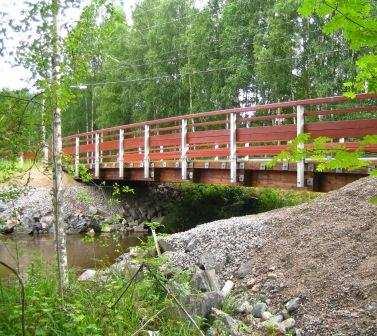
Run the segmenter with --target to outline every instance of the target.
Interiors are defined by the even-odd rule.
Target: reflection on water
[[[142,237],[137,235],[127,236],[117,236],[103,234],[92,239],[83,239],[83,235],[71,235],[67,236],[67,243],[68,263],[70,267],[80,271],[89,268],[100,268],[111,264],[118,256],[127,251],[129,247],[139,245]],[[18,267],[21,271],[25,271],[27,267],[35,257],[40,256],[46,265],[50,265],[55,262],[56,258],[54,240],[52,235],[34,237],[28,236],[0,237],[0,260],[17,269]],[[0,278],[9,275],[9,271],[0,265]]]

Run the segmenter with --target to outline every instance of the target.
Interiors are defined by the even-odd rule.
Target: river
[[[129,247],[139,245],[144,236],[138,235],[121,236],[109,234],[102,234],[95,237],[87,237],[85,238],[81,235],[71,235],[67,236],[67,245],[68,261],[69,267],[74,269],[79,273],[85,269],[90,268],[100,268],[110,265],[118,256],[127,251]],[[41,258],[42,262],[47,265],[51,265],[56,260],[55,253],[54,237],[51,235],[35,236],[22,235],[22,236],[0,237],[0,260],[15,268],[25,272],[27,268],[35,258]],[[0,278],[8,277],[9,271],[0,264]]]

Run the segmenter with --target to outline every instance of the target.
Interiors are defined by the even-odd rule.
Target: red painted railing
[[[304,132],[310,133],[313,137],[326,136],[331,138],[334,143],[341,143],[351,150],[357,149],[357,140],[366,135],[377,134],[377,94],[361,94],[352,100],[340,96],[275,103],[186,115],[114,127],[68,136],[63,139],[63,147],[64,153],[75,157],[76,168],[79,164],[85,164],[94,169],[97,178],[100,168],[119,168],[119,179],[123,178],[125,168],[143,167],[146,180],[150,177],[149,168],[159,163],[174,161],[176,167],[182,170],[182,179],[187,179],[187,162],[192,161],[220,161],[229,164],[231,182],[236,182],[237,162],[252,160],[266,159],[286,149],[288,141],[294,138],[298,134]],[[377,146],[369,146],[367,150],[368,154],[377,153]]]

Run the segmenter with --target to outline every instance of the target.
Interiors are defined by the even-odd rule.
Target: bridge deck
[[[73,156],[77,174],[79,165],[83,164],[92,169],[96,179],[103,180],[147,181],[170,182],[186,180],[207,183],[233,183],[256,186],[303,187],[316,190],[332,190],[367,174],[367,170],[349,173],[339,171],[319,173],[315,172],[315,164],[310,162],[280,165],[272,169],[266,169],[266,161],[287,148],[287,142],[303,132],[309,133],[314,137],[325,136],[331,138],[330,146],[341,145],[351,150],[357,150],[360,137],[377,133],[377,94],[361,94],[353,101],[340,96],[276,103],[193,114],[143,122],[104,129],[68,136],[63,139],[63,150],[65,154]],[[377,144],[366,147],[366,155],[371,158],[377,153]]]

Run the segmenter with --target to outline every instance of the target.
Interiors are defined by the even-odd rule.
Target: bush
[[[15,161],[4,160],[0,159],[0,183],[2,183],[6,182],[12,178],[16,173],[20,173],[26,170],[27,169],[25,165],[20,164],[19,162]]]
[[[187,183],[183,183],[177,186],[180,192],[180,197],[170,202],[167,207],[166,215],[163,222],[168,231],[175,232],[189,229],[199,224],[215,220],[257,213],[287,206],[295,205],[309,200],[317,195],[314,193],[306,192],[286,191],[270,188],[255,188],[235,186],[217,185],[210,185]]]
[[[128,280],[123,277],[114,275],[105,282],[78,282],[75,275],[71,273],[69,289],[62,298],[59,293],[56,277],[49,269],[44,268],[41,262],[34,262],[28,271],[28,280],[25,285],[27,306],[26,307],[26,335],[68,335],[72,336],[121,335],[130,335],[138,329],[144,321],[156,314],[162,308],[167,307],[159,316],[145,328],[153,330],[159,330],[162,335],[171,336],[183,336],[196,335],[197,331],[183,318],[177,313],[177,308],[171,301],[155,278],[147,274],[140,280],[134,283],[115,306],[111,306],[123,291]],[[4,280],[0,284],[0,336],[21,335],[21,308],[19,302],[19,290],[16,282],[6,285]]]

